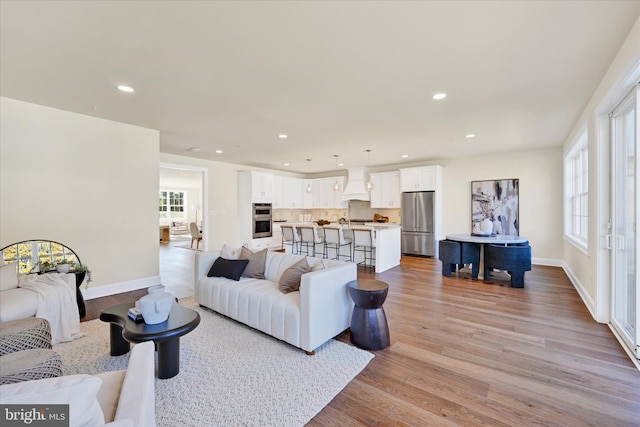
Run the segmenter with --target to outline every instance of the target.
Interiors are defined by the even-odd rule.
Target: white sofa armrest
[[[198,281],[202,278],[206,276],[212,265],[215,260],[220,256],[221,252],[219,250],[214,252],[198,252],[195,259],[194,280],[194,298],[198,304]]]
[[[156,426],[155,414],[155,388],[154,384],[155,378],[154,344],[152,340],[147,342],[136,344],[133,348],[130,357],[126,375],[122,386],[114,421],[118,422],[127,420],[131,420],[133,425],[139,427],[152,427]]]
[[[348,291],[347,283],[357,279],[357,265],[353,263],[344,263],[344,265],[335,266],[322,270],[303,274],[301,278],[300,295],[301,314],[300,337],[301,348],[306,351],[313,351],[320,345],[339,334],[350,326],[353,304]]]

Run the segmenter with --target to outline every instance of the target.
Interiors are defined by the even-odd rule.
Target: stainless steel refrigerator
[[[410,255],[435,256],[434,222],[434,192],[404,192],[402,195],[401,216],[402,214],[402,253]]]

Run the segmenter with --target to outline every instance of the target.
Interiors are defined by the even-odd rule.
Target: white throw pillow
[[[104,425],[105,421],[103,413],[96,397],[103,381],[99,378],[89,375],[70,375],[53,378],[9,384],[0,386],[0,403],[5,404],[69,404],[70,427],[79,426],[91,426]]]
[[[242,249],[242,247],[237,248],[235,249],[231,247],[226,244],[224,244],[221,251],[221,257],[226,259],[235,260],[239,259]]]
[[[15,289],[18,287],[18,279],[16,267],[16,263],[0,266],[0,291]]]

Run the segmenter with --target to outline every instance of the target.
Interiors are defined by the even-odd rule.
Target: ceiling
[[[561,146],[640,14],[640,1],[385,2],[201,1],[40,1],[32,2],[0,1],[0,94],[6,97],[159,130],[161,152],[301,173],[327,172],[351,166],[412,163],[498,152]],[[134,87],[135,93],[122,93],[114,87],[120,83]],[[448,94],[441,102],[431,99],[439,91]]]

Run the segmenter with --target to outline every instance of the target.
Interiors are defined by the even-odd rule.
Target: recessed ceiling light
[[[344,166],[344,163],[338,163],[338,166]]]
[[[400,157],[404,158],[408,158],[409,156],[406,154],[404,154]]]
[[[284,166],[290,166],[290,163],[284,163]]]
[[[434,95],[433,94],[433,99],[436,100],[441,100],[447,97],[446,93],[438,93]]]
[[[195,152],[200,152],[202,149],[199,147],[192,147],[188,149],[190,150],[188,151]]]
[[[465,135],[465,138],[474,138],[476,135],[472,133]]]
[[[124,92],[130,93],[134,92],[134,89],[132,87],[124,85],[119,85],[118,84],[117,89]]]
[[[277,136],[281,139],[285,139],[289,136],[286,134],[280,134]]]
[[[223,154],[223,150],[216,150],[215,153],[219,154]]]

